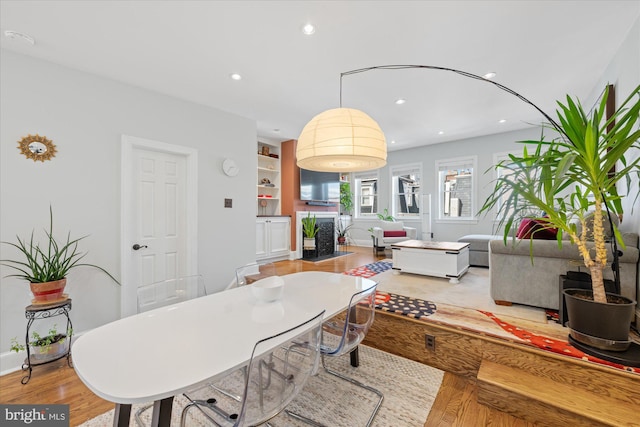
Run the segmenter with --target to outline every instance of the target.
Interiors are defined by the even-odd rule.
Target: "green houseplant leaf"
[[[557,114],[559,123],[545,125],[542,129],[550,129],[558,135],[548,142],[543,136],[538,140],[519,141],[526,145],[521,156],[511,155],[509,160],[497,164],[494,168],[503,171],[496,180],[492,194],[485,201],[480,212],[496,211],[499,219],[499,226],[503,228],[505,244],[515,224],[525,217],[539,217],[534,212],[544,212],[548,215],[540,219],[546,221],[548,227],[558,228],[558,245],[562,245],[562,234],[568,235],[572,243],[577,245],[585,265],[591,272],[594,301],[606,302],[603,274],[607,261],[603,216],[608,213],[623,218],[622,196],[615,185],[622,180],[626,180],[626,188],[632,188],[631,179],[640,180],[640,156],[631,157],[627,155],[630,149],[640,150],[640,132],[638,128],[640,108],[640,86],[637,86],[615,112],[606,120],[606,105],[609,94],[608,87],[596,108],[587,115],[579,102],[567,96],[565,103],[558,102]],[[585,218],[593,211],[593,228],[588,230]],[[614,226],[615,238],[624,246],[619,230]],[[594,241],[595,251],[590,251],[586,243],[590,238]],[[582,233],[578,235],[575,221],[581,222]],[[626,194],[637,200],[640,191],[636,189],[634,194]],[[527,144],[535,147],[534,153],[528,154]],[[609,173],[616,166],[615,174]]]
[[[316,219],[315,215],[312,217],[309,211],[306,218],[302,218],[303,232],[306,238],[314,238],[318,232],[318,228],[316,226]]]
[[[17,243],[1,242],[14,247],[23,255],[24,260],[0,260],[2,264],[17,271],[19,273],[6,276],[21,278],[31,283],[43,283],[60,280],[66,277],[69,271],[76,267],[84,266],[98,269],[106,274],[115,282],[120,284],[108,271],[97,265],[80,262],[87,254],[79,251],[78,243],[88,236],[72,239],[69,232],[65,241],[58,242],[53,234],[53,216],[52,209],[50,205],[50,220],[49,229],[45,231],[46,243],[42,245],[34,241],[34,234],[33,230],[28,241],[16,236]]]

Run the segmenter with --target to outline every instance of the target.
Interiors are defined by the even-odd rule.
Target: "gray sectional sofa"
[[[493,300],[522,304],[544,308],[559,309],[559,276],[569,271],[587,271],[583,263],[576,246],[565,240],[561,249],[556,240],[533,240],[533,265],[531,256],[529,240],[516,241],[515,246],[511,239],[506,246],[502,240],[489,240],[490,293]],[[628,233],[622,235],[626,246],[620,259],[621,294],[636,301],[639,292],[637,274],[640,255],[638,234]],[[605,278],[612,279],[612,269],[605,268]],[[612,260],[611,250],[608,244],[608,261]]]

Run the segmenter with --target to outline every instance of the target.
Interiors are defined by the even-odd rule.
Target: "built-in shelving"
[[[256,214],[261,216],[268,215],[279,215],[281,211],[280,195],[281,187],[281,170],[280,149],[279,145],[258,141],[257,148],[257,190],[256,194],[257,200],[257,209]]]

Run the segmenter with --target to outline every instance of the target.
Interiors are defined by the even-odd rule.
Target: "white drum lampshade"
[[[297,164],[300,168],[316,171],[335,172],[353,172],[377,169],[385,165],[387,154],[385,137],[379,125],[369,116],[360,110],[345,108],[336,108],[321,113],[313,118],[303,129],[298,139],[296,152]]]

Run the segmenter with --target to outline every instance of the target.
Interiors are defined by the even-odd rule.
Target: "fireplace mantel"
[[[316,211],[296,211],[296,220],[295,224],[297,236],[296,241],[296,259],[302,258],[302,240],[301,236],[302,224],[302,219],[308,217],[306,216],[311,212],[312,217],[314,214],[317,219],[326,218],[334,219],[334,226],[337,226],[337,222],[339,217],[337,212]],[[335,244],[335,238],[334,240],[334,246]]]

